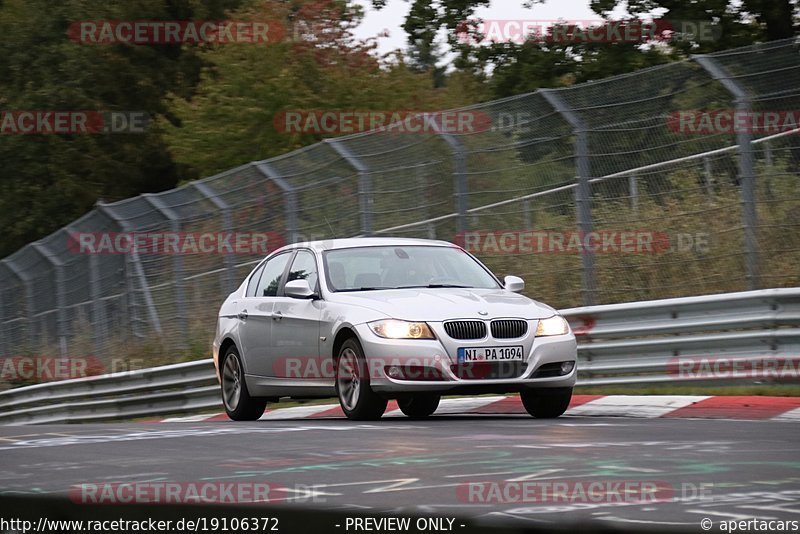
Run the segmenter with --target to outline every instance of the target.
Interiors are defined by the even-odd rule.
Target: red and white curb
[[[695,418],[791,421],[800,422],[800,397],[732,396],[688,396],[646,395],[638,396],[616,395],[609,396],[591,395],[574,395],[566,415],[641,418]],[[435,415],[456,414],[526,414],[518,395],[443,399]],[[323,404],[267,410],[260,420],[284,420],[338,418],[345,417],[338,404]],[[225,414],[181,416],[151,422],[186,422],[225,421],[229,420]],[[390,401],[385,417],[404,417],[394,401]]]

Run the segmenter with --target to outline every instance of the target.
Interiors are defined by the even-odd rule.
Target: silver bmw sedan
[[[389,399],[396,399],[403,413],[412,418],[426,418],[435,412],[442,395],[470,395],[518,392],[527,411],[536,418],[557,418],[568,408],[576,378],[577,346],[568,324],[553,308],[519,294],[524,287],[523,279],[507,275],[502,283],[486,266],[462,248],[443,241],[391,238],[349,238],[298,244],[281,248],[263,259],[221,306],[212,350],[225,409],[231,420],[256,420],[263,414],[267,402],[277,402],[282,398],[299,399],[337,397],[346,416],[355,420],[376,420],[384,414]]]

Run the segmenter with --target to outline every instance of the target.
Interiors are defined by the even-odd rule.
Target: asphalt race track
[[[128,482],[221,482],[268,483],[270,502],[322,509],[390,513],[452,514],[477,519],[504,519],[532,524],[584,520],[623,526],[699,527],[701,519],[716,521],[746,518],[800,520],[800,426],[791,422],[682,419],[632,419],[565,416],[557,420],[537,420],[521,415],[446,415],[419,422],[399,418],[364,424],[338,419],[284,421],[176,423],[137,423],[0,427],[0,487],[3,495],[68,495],[71,485]],[[542,483],[569,482],[569,488],[594,481],[655,484],[667,498],[654,501],[581,498],[570,502],[552,497],[544,502],[501,491],[520,487],[519,483]],[[469,493],[470,483],[479,483],[480,491]]]

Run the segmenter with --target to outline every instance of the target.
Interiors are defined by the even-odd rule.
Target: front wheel
[[[554,389],[530,390],[522,391],[520,395],[523,405],[528,413],[532,416],[538,418],[556,418],[562,415],[566,411],[570,404],[573,388],[552,388]]]
[[[338,354],[335,372],[335,388],[342,409],[347,418],[353,420],[379,420],[387,408],[387,400],[374,393],[369,385],[369,375],[363,350],[357,340],[350,338],[343,342]]]
[[[239,352],[235,346],[231,346],[226,352],[223,359],[221,377],[221,385],[223,405],[229,418],[236,421],[253,421],[259,419],[264,412],[266,405],[266,400],[250,396],[244,377],[244,372]]]
[[[402,412],[408,417],[412,419],[423,419],[428,417],[434,413],[438,407],[441,397],[440,395],[428,394],[419,394],[411,397],[398,399],[398,406]]]

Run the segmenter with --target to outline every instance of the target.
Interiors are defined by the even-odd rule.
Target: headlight
[[[569,333],[569,326],[566,320],[561,315],[556,315],[549,318],[539,320],[535,336],[544,336],[563,335]]]
[[[391,339],[435,339],[435,337],[426,323],[422,322],[410,322],[398,320],[382,320],[369,323],[370,329],[379,337]]]

